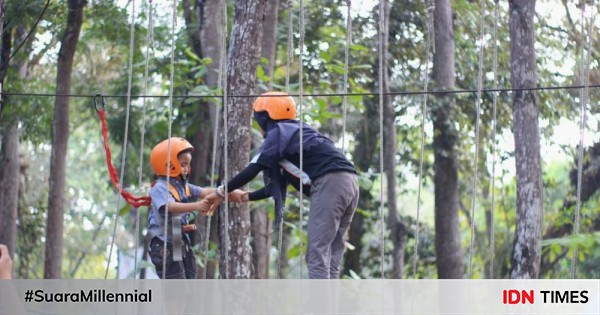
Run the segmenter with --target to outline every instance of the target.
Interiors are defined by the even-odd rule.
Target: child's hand
[[[200,210],[200,211],[203,215],[212,216],[216,210],[223,200],[219,195],[213,192],[201,201],[206,204],[206,210]]]
[[[208,212],[210,208],[210,203],[205,199],[201,200],[196,202],[197,206],[197,210],[203,215],[209,215]]]
[[[237,203],[244,203],[249,201],[249,195],[248,197],[249,192],[242,191],[242,190],[237,189],[229,193],[229,201]]]

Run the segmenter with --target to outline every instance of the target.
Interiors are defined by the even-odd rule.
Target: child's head
[[[154,171],[159,176],[167,176],[168,171],[170,177],[174,177],[181,176],[185,178],[191,173],[191,168],[190,164],[192,159],[191,153],[193,150],[193,146],[185,139],[177,137],[175,137],[164,140],[155,146],[151,152],[150,161]],[[170,154],[168,153],[170,141]]]
[[[293,98],[286,93],[282,92],[269,92],[261,94],[253,103],[254,116],[262,130],[266,130],[266,122],[269,120],[284,120],[295,119],[296,115],[296,106]]]

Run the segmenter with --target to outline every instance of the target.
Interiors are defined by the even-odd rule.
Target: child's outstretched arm
[[[210,204],[205,199],[199,201],[187,203],[175,202],[169,202],[168,207],[169,212],[174,213],[183,213],[187,212],[200,211],[201,213],[205,212],[210,208]]]

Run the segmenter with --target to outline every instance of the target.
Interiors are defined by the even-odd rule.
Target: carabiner
[[[104,111],[106,107],[105,99],[103,95],[101,94],[96,94],[94,98],[94,103],[96,111],[99,112],[100,110]],[[101,108],[97,107],[99,106],[98,101],[99,98],[101,98]]]

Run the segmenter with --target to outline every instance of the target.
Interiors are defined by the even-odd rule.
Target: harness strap
[[[184,228],[189,225],[182,226],[182,218],[179,216],[173,216],[171,222],[171,228],[167,232],[172,240],[173,248],[172,257],[173,255],[173,261],[181,261],[185,256],[186,251],[183,249],[185,245],[183,239]],[[158,221],[160,231],[164,231],[165,222],[163,217],[158,213],[158,209],[152,207],[153,214]],[[169,182],[168,187],[171,194],[177,202],[181,202],[181,197],[178,191],[173,184]],[[159,236],[160,232],[150,229],[146,235],[146,241],[149,245],[153,238]],[[186,182],[185,187],[185,195],[186,199],[191,197],[191,191],[189,186]]]

